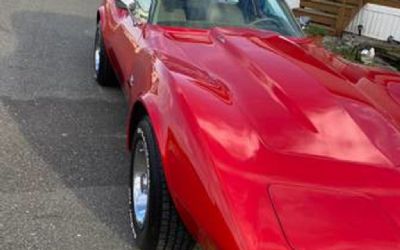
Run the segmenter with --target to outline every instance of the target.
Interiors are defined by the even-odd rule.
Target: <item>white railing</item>
[[[346,30],[354,33],[358,33],[358,25],[363,25],[363,35],[374,38],[382,40],[387,40],[388,36],[393,36],[396,40],[400,40],[400,9],[383,6],[372,4],[366,4],[355,17],[349,25]]]

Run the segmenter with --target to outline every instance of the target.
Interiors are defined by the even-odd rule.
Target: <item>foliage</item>
[[[328,35],[328,31],[325,28],[317,26],[311,25],[309,25],[309,26],[304,29],[306,30],[304,30],[306,34],[312,37],[321,36],[323,37],[324,36]]]
[[[344,58],[350,61],[355,62],[361,62],[358,57],[357,55],[358,49],[357,51],[357,46],[356,48],[345,46],[337,46],[337,47],[330,48],[333,52],[340,55]]]

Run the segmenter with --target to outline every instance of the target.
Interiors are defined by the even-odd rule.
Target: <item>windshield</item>
[[[295,37],[304,36],[293,15],[284,0],[158,0],[156,6],[153,21],[154,23],[167,26],[178,26],[191,27],[208,28],[220,26],[243,27],[268,30],[274,31],[283,35]]]

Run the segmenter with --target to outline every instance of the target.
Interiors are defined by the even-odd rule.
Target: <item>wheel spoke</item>
[[[133,168],[133,181],[132,185],[133,189],[133,202],[135,218],[137,223],[140,227],[143,226],[147,213],[148,208],[150,185],[149,160],[148,154],[148,150],[144,135],[142,130],[138,129],[137,134],[138,132],[139,137],[136,143],[134,155]]]

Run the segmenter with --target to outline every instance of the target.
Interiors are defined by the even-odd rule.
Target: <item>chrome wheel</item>
[[[96,74],[98,74],[100,69],[100,62],[101,54],[100,33],[99,28],[97,28],[96,35],[95,45],[94,52],[94,66]]]
[[[143,131],[139,128],[137,131],[138,137],[135,147],[133,162],[133,168],[132,189],[133,187],[132,197],[134,213],[136,221],[139,227],[143,227],[144,222],[147,215],[149,199],[150,185],[150,171],[149,154]]]
[[[181,219],[170,195],[164,173],[160,152],[150,120],[148,116],[144,115],[139,121],[132,132],[132,148],[131,152],[132,158],[131,163],[129,199],[130,197],[130,217],[132,230],[136,245],[140,249],[152,250],[157,249],[170,250],[174,249],[187,250],[194,250],[195,241],[187,230]]]

